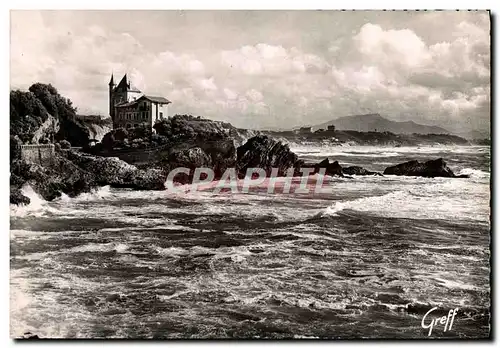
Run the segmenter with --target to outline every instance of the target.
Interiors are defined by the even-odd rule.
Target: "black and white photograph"
[[[492,119],[491,56],[494,14],[488,10],[137,10],[63,10],[9,9],[9,56],[10,170],[9,243],[9,333],[11,339],[170,340],[486,340],[492,339],[491,124]]]

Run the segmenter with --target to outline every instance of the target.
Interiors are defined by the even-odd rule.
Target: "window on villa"
[[[160,119],[164,118],[163,117],[163,112],[159,112]]]

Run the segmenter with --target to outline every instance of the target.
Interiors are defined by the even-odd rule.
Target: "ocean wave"
[[[460,155],[473,155],[488,154],[490,150],[489,147],[481,146],[424,146],[418,147],[406,146],[402,147],[384,146],[313,146],[301,145],[292,147],[291,150],[297,154],[302,159],[307,158],[311,160],[328,157],[331,158],[340,157],[345,159],[349,157],[361,159],[364,158],[392,158],[399,156],[407,158],[410,156],[420,156],[425,155],[430,157],[435,156],[443,157],[451,154]]]
[[[485,171],[480,170],[471,168],[464,168],[457,173],[457,175],[468,175],[472,178],[477,179],[481,179],[488,178],[490,177],[490,173]]]
[[[390,157],[400,156],[404,155],[397,152],[378,152],[374,153],[364,152],[312,152],[302,151],[304,152],[298,152],[299,156],[300,155],[317,158],[324,158],[326,157],[334,159],[336,157],[367,157],[371,158]]]
[[[10,215],[13,217],[21,217],[32,216],[39,217],[47,214],[48,213],[59,215],[63,213],[63,212],[70,213],[67,209],[58,209],[61,208],[67,208],[67,203],[73,203],[85,201],[92,201],[106,199],[110,198],[113,195],[109,186],[104,186],[90,192],[81,194],[75,197],[70,197],[64,193],[58,198],[51,202],[46,201],[38,194],[34,190],[28,183],[27,185],[23,186],[21,190],[22,194],[30,199],[30,203],[27,205],[18,205],[10,204]],[[79,210],[75,210],[74,213],[79,214]]]
[[[65,251],[69,253],[74,252],[104,252],[115,251],[119,253],[126,252],[129,248],[127,244],[119,243],[112,242],[110,243],[91,243],[71,248]]]
[[[324,210],[322,216],[336,216],[340,211],[349,210],[370,213],[378,216],[419,219],[451,219],[485,221],[489,221],[489,206],[486,201],[481,204],[470,204],[471,199],[478,198],[487,193],[480,190],[473,191],[473,187],[461,185],[458,181],[454,182],[446,181],[445,182],[433,184],[423,188],[411,188],[404,190],[399,190],[377,196],[364,197],[348,201],[344,201],[336,202]],[[460,195],[453,194],[456,190],[460,190]]]
[[[48,202],[35,192],[30,185],[24,185],[21,190],[22,194],[30,199],[30,203],[27,205],[18,205],[10,204],[10,215],[16,217],[34,216],[38,216],[42,215],[45,211],[53,211],[54,209],[48,205]]]
[[[111,197],[112,193],[111,189],[109,185],[101,187],[90,191],[92,192],[86,192],[72,198],[63,193],[60,198],[55,201],[61,201],[65,202],[72,201],[90,201],[106,199]]]

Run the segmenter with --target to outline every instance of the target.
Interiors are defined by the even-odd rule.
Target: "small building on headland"
[[[335,126],[333,125],[329,125],[327,128],[328,131],[330,131],[334,132],[335,130]]]
[[[171,102],[164,97],[147,95],[132,85],[125,74],[119,83],[115,86],[113,74],[109,83],[109,113],[113,123],[113,129],[118,128],[128,128],[142,126],[152,128],[155,122],[168,117],[168,106]]]

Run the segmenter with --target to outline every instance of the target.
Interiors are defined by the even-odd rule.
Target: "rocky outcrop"
[[[325,175],[333,176],[337,176],[344,177],[343,173],[342,168],[338,161],[330,162],[328,158],[327,158],[322,161],[314,165],[314,169],[315,169],[314,173],[318,173],[321,168],[326,168]]]
[[[208,139],[205,141],[198,140],[189,141],[185,143],[177,144],[168,150],[161,161],[161,168],[169,171],[175,168],[183,167],[188,168],[193,170],[201,167],[213,169],[215,179],[219,179],[226,170],[228,168],[234,167],[236,159],[236,149],[232,140],[228,138],[226,139]]]
[[[30,185],[41,197],[48,201],[53,200],[61,196],[63,193],[71,197],[77,196],[79,193],[88,192],[97,185],[94,179],[91,175],[80,169],[63,157],[56,156],[52,165],[47,167],[32,163],[28,163],[23,160],[14,161],[11,165],[11,203],[16,204],[20,204],[27,203],[27,200],[19,199],[20,189],[26,184]]]
[[[93,177],[98,186],[102,186],[109,185],[113,187],[117,187],[130,188],[138,190],[161,190],[165,189],[166,174],[165,171],[158,169],[140,169],[121,160],[115,157],[100,157],[69,150],[65,152],[65,156],[75,165]]]
[[[25,204],[23,205],[27,205],[30,203],[30,199],[22,194],[20,188],[11,185],[10,188],[10,204],[20,205]]]
[[[289,146],[273,139],[265,135],[259,135],[249,139],[245,144],[237,148],[237,152],[236,169],[240,174],[244,176],[248,168],[261,168],[265,170],[267,175],[271,174],[273,168],[278,168],[277,176],[285,176],[289,168],[299,168],[303,163],[299,161],[297,155],[290,150]]]
[[[94,138],[91,129],[95,121],[93,120],[87,120],[76,115],[76,109],[70,100],[64,97],[50,84],[35,83],[26,91],[15,90],[10,92],[10,122],[11,134],[18,136],[23,143],[48,143],[56,141],[67,140],[74,146],[83,146],[87,145],[90,139]],[[97,124],[104,124],[105,122],[98,121]]]
[[[441,157],[440,159],[425,161],[427,162],[422,163],[416,160],[411,161],[399,164],[395,166],[388,167],[384,170],[384,174],[390,175],[409,176],[432,177],[469,177],[466,175],[462,175],[458,176],[454,174],[452,170],[448,167],[445,161]]]
[[[29,204],[29,199],[21,194],[20,189],[27,184],[45,200],[50,201],[59,197],[64,193],[70,197],[74,197],[84,192],[89,192],[96,187],[108,185],[114,187],[130,188],[138,190],[165,190],[166,171],[158,169],[139,169],[116,158],[97,157],[69,150],[62,150],[56,156],[52,165],[48,166],[42,166],[20,160],[14,161],[11,165],[11,172],[10,185],[11,189],[10,200],[11,204]]]
[[[342,168],[342,170],[343,174],[350,175],[369,175],[382,176],[382,174],[381,173],[369,171],[359,166],[349,166],[351,167]]]

